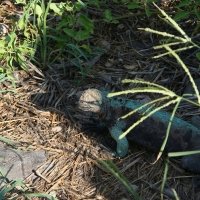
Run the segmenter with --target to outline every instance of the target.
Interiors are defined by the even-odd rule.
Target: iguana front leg
[[[113,138],[117,143],[116,155],[114,155],[121,158],[125,157],[128,152],[129,146],[129,144],[127,138],[125,137],[119,140],[119,136],[124,132],[119,128],[120,127],[114,126],[110,128],[109,129],[109,130],[111,134],[111,135]]]

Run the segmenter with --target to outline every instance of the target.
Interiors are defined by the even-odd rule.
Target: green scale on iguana
[[[139,107],[144,104],[136,101],[123,98],[115,97],[107,98],[108,91],[100,91],[96,89],[89,89],[84,91],[79,100],[79,108],[84,111],[89,111],[98,114],[100,119],[106,126],[108,128],[111,135],[117,143],[116,156],[121,157],[126,156],[128,152],[129,146],[128,140],[131,140],[143,146],[148,149],[159,152],[161,147],[166,136],[166,132],[167,128],[171,115],[168,113],[161,110],[158,111],[146,119],[132,130],[129,132],[127,136],[120,139],[119,138],[120,135],[141,118],[141,114],[144,110],[143,109],[135,113],[124,119],[118,119],[122,116]],[[168,139],[163,153],[174,152],[189,151],[196,150],[200,150],[200,130],[196,127],[189,123],[177,117],[174,117],[172,123]],[[184,156],[181,160],[181,166],[186,169],[187,169],[196,173],[200,173],[200,154],[194,154],[192,155]],[[154,108],[150,108],[147,113],[149,112]]]

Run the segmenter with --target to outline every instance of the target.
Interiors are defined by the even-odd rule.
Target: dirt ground
[[[92,68],[79,86],[75,84],[75,80],[80,80],[82,76],[79,69],[68,62],[64,63],[65,72],[60,64],[49,65],[48,70],[37,72],[33,63],[27,62],[28,71],[16,70],[14,74],[17,87],[17,93],[0,93],[0,135],[18,142],[17,147],[22,150],[28,150],[33,151],[42,149],[46,152],[47,162],[38,169],[39,175],[32,174],[24,180],[34,192],[40,192],[48,193],[62,200],[76,200],[81,199],[94,200],[134,199],[117,179],[113,177],[105,168],[97,162],[101,159],[111,159],[134,187],[142,200],[155,200],[160,199],[160,189],[164,172],[165,160],[164,155],[155,165],[150,164],[156,159],[157,154],[146,149],[134,143],[131,143],[128,156],[123,159],[115,159],[102,149],[100,144],[105,140],[109,141],[110,137],[108,133],[98,133],[94,131],[86,131],[83,126],[97,126],[98,122],[90,122],[97,117],[89,113],[81,112],[77,107],[78,99],[84,90],[90,88],[96,88],[101,90],[118,91],[138,86],[133,84],[123,85],[120,81],[126,78],[132,79],[136,78],[160,84],[176,92],[182,94],[189,81],[183,70],[173,57],[167,56],[157,59],[152,59],[152,56],[165,52],[160,50],[153,50],[152,46],[158,45],[161,37],[138,30],[139,27],[148,27],[176,34],[178,33],[166,24],[156,16],[150,19],[144,16],[137,15],[121,21],[119,25],[115,25],[103,23],[96,23],[95,31],[93,39],[89,40],[90,44],[106,49],[105,54],[94,56],[91,60]],[[175,189],[180,200],[196,200],[200,198],[195,191],[194,174],[181,168],[178,159],[170,159],[169,169],[165,189],[164,199],[174,199],[171,188]],[[186,51],[179,54],[195,79],[199,77],[199,62],[195,57],[194,51]],[[189,111],[183,108],[178,110],[177,116],[189,121],[191,115],[198,114],[198,110]],[[130,95],[126,98],[147,100],[156,98],[156,95],[150,95],[145,93],[138,95]],[[190,35],[194,24],[188,21],[179,25]],[[8,81],[0,84],[0,91],[12,87]],[[88,63],[83,61],[82,66],[87,67]],[[173,108],[166,109],[170,112]],[[198,36],[195,42],[199,42]]]

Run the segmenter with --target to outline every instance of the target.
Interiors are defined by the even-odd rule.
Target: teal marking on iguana
[[[128,139],[138,143],[145,147],[154,151],[159,151],[164,140],[166,136],[166,132],[167,128],[171,115],[168,113],[161,110],[156,112],[133,129],[127,136],[120,140],[119,141],[119,136],[125,131],[134,123],[138,121],[142,116],[143,112],[149,107],[144,108],[138,112],[124,119],[119,119],[120,117],[141,106],[141,103],[133,100],[129,100],[124,98],[115,97],[107,98],[108,91],[101,91],[94,89],[87,89],[81,96],[79,102],[79,107],[81,110],[88,111],[98,114],[101,121],[106,125],[110,132],[112,137],[114,138],[117,143],[116,156],[122,157],[126,156],[129,148]],[[177,117],[174,117],[172,123],[168,139],[164,151],[166,153],[170,152],[174,152],[196,150],[200,150],[200,130],[196,127],[189,123]],[[200,154],[193,154],[195,155],[184,156],[181,161],[182,167],[191,171],[198,173],[200,173]],[[147,114],[155,108],[151,108],[145,113]]]

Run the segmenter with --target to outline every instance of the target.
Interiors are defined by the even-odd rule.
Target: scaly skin
[[[117,143],[116,155],[120,157],[124,157],[127,153],[129,148],[129,144],[127,139],[131,140],[140,144],[146,148],[155,151],[159,151],[165,137],[167,128],[171,115],[161,110],[156,112],[137,126],[125,137],[119,140],[119,136],[125,131],[134,123],[140,119],[142,115],[141,113],[145,111],[145,109],[139,112],[135,113],[127,118],[118,120],[120,117],[141,106],[142,104],[136,101],[117,97],[107,98],[108,91],[101,91],[94,89],[89,89],[84,92],[80,98],[79,103],[79,107],[81,110],[88,111],[98,114],[101,121],[106,125],[110,132],[113,137]],[[200,150],[200,130],[196,127],[189,123],[177,117],[174,117],[172,123],[167,143],[164,150],[165,153],[172,152],[186,151],[195,150]],[[200,173],[200,154],[193,154],[195,155],[184,156],[181,161],[182,167],[191,171],[198,173]],[[150,108],[147,113],[151,111],[154,108]]]

